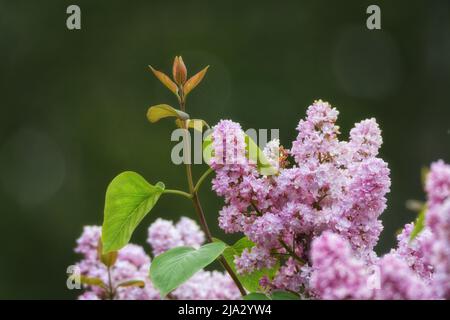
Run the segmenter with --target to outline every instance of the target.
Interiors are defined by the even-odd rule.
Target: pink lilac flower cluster
[[[313,241],[311,253],[312,271],[310,286],[312,292],[319,298],[342,298],[342,287],[350,289],[346,298],[368,299],[450,299],[450,195],[450,166],[441,160],[432,164],[426,183],[426,190],[428,196],[425,227],[416,237],[410,238],[414,227],[414,223],[407,224],[397,238],[398,242],[397,248],[380,258],[376,257],[366,260],[354,253],[350,257],[345,254],[339,256],[347,256],[346,263],[348,264],[356,258],[365,266],[366,272],[359,274],[348,267],[342,267],[336,264],[325,269],[321,263],[317,263],[317,255],[321,258],[329,257],[331,249],[336,251],[337,244],[330,244],[328,230]],[[335,276],[332,281],[333,285],[324,286],[322,283],[330,279],[323,274],[329,274],[336,271],[341,276],[350,272],[354,275],[358,275],[360,281],[366,283],[367,291],[362,294],[358,293],[358,288],[355,283]],[[334,241],[342,242],[347,240],[340,236]]]
[[[204,234],[193,220],[183,216],[176,225],[171,221],[159,218],[149,227],[147,241],[150,245],[152,247],[153,253],[156,256],[172,248],[180,246],[190,246],[197,248],[203,244],[205,240]]]
[[[409,241],[413,225],[407,225],[399,237],[399,247],[380,259],[373,250],[383,228],[379,217],[386,207],[386,195],[390,189],[390,171],[386,162],[377,157],[382,142],[381,131],[374,118],[359,122],[351,129],[349,141],[339,140],[339,128],[336,123],[339,112],[328,103],[320,100],[315,102],[308,108],[306,118],[298,123],[298,135],[290,150],[280,148],[280,152],[273,151],[276,141],[263,151],[270,163],[278,161],[278,174],[266,176],[259,173],[257,164],[248,157],[245,142],[245,135],[240,125],[229,120],[222,120],[213,128],[212,139],[214,154],[210,164],[216,173],[212,188],[220,196],[224,197],[225,205],[219,213],[219,225],[227,233],[243,232],[255,245],[235,258],[236,268],[241,275],[258,269],[273,268],[279,260],[280,266],[274,278],[263,277],[259,283],[265,290],[282,289],[298,292],[306,297],[328,299],[423,299],[448,297],[450,256],[449,251],[450,224],[449,203],[450,181],[449,166],[440,161],[432,165],[427,184],[428,198],[427,228],[413,241]],[[281,158],[281,150],[293,157],[294,165],[288,168]]]
[[[150,264],[150,259],[142,247],[133,244],[129,244],[118,253],[117,261],[111,269],[111,285],[115,288],[119,283],[132,280],[139,280],[145,282],[145,287],[141,289],[137,287],[124,287],[118,288],[114,299],[127,300],[138,300],[159,299],[159,292],[153,287],[148,279],[148,272]],[[83,259],[76,264],[81,275],[91,278],[98,278],[102,280],[104,284],[109,284],[108,268],[102,263],[98,257],[98,246],[101,235],[101,227],[97,226],[85,226],[82,235],[77,241],[77,246],[74,251],[83,255]],[[92,285],[86,287],[86,291],[78,298],[84,300],[97,300],[110,298],[110,290],[99,286]]]
[[[431,238],[425,249],[428,254],[429,263],[434,266],[433,286],[436,290],[438,295],[446,299],[450,299],[450,165],[446,164],[442,161],[438,161],[431,166],[426,185],[426,190],[428,194],[428,211],[426,215],[426,224],[432,234]]]
[[[312,272],[310,280],[310,285],[321,298],[328,299],[369,298],[371,293],[367,285],[369,278],[369,271],[363,261],[354,257],[352,250],[348,242],[343,238],[335,233],[325,230],[319,238],[313,241],[311,251],[311,263],[314,267],[314,272]]]
[[[160,299],[160,294],[153,286],[148,276],[151,260],[142,247],[134,244],[129,244],[118,252],[117,260],[110,270],[112,288],[116,288],[122,282],[133,280],[140,280],[146,284],[143,288],[130,286],[126,287],[118,287],[114,295],[114,299],[123,300],[153,300]],[[84,300],[109,299],[109,278],[107,267],[98,260],[98,245],[101,234],[101,226],[86,226],[81,236],[77,241],[76,252],[82,255],[83,259],[77,263],[81,275],[91,278],[99,278],[108,285],[107,289],[92,285],[85,286],[85,292],[78,298]],[[172,221],[157,219],[148,229],[148,242],[152,247],[153,256],[156,256],[176,246],[189,246],[198,247],[203,243],[205,238],[203,233],[194,221],[183,216],[175,226]],[[171,293],[171,298],[191,300],[198,299],[238,299],[240,294],[230,277],[222,272],[201,270],[185,283]]]

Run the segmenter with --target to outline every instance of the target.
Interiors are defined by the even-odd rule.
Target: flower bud
[[[187,69],[185,65],[181,56],[177,56],[174,60],[173,67],[173,78],[175,82],[179,85],[183,85],[186,82],[187,78]]]

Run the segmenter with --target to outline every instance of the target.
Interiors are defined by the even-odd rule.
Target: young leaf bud
[[[186,82],[187,78],[187,69],[185,65],[181,56],[177,56],[174,60],[173,67],[173,78],[174,80],[179,86],[184,84]]]

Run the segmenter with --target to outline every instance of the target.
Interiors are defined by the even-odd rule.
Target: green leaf
[[[257,163],[257,167],[259,172],[263,175],[267,176],[276,174],[279,171],[271,165],[261,149],[258,146],[250,136],[245,135],[246,147],[247,155],[249,159]]]
[[[266,295],[262,293],[258,293],[252,292],[254,293],[250,293],[243,297],[244,300],[270,300],[270,298]]]
[[[163,183],[159,182],[155,185],[151,185],[141,176],[134,172],[127,171],[120,174],[112,180],[107,189],[106,194],[104,214],[104,219],[102,229],[103,254],[118,250],[125,246],[129,241],[134,230],[150,210],[152,209],[163,192],[165,187]]]
[[[279,290],[280,291],[275,291],[269,296],[268,297],[266,294],[255,292],[250,293],[242,298],[245,300],[300,300],[299,296],[293,293]]]
[[[259,173],[266,176],[273,175],[278,172],[277,168],[276,168],[271,165],[261,149],[258,146],[251,137],[244,133],[245,137],[247,158],[251,160],[257,164],[257,168]],[[204,161],[209,165],[210,161],[214,154],[212,143],[212,136],[211,134],[204,138],[203,145],[203,155]]]
[[[108,267],[112,267],[115,263],[117,259],[118,255],[118,252],[116,251],[112,251],[106,254],[103,254],[103,246],[101,238],[100,238],[98,242],[97,251],[98,256],[100,260],[104,265]]]
[[[283,291],[274,291],[271,295],[271,299],[274,300],[300,300],[300,297],[297,295],[291,292]]]
[[[242,275],[237,273],[235,264],[234,262],[235,256],[240,256],[245,249],[251,249],[255,244],[246,237],[244,237],[239,240],[232,246],[226,248],[223,254],[224,257],[237,276],[240,281],[246,290],[250,292],[256,292],[262,290],[259,284],[259,280],[264,276],[268,276],[271,280],[275,275],[279,267],[279,264],[270,269],[266,268],[254,271],[254,272]]]
[[[163,118],[171,117],[175,117],[182,120],[186,120],[189,119],[189,115],[186,113],[180,110],[174,108],[169,105],[165,104],[161,104],[159,105],[153,106],[149,108],[147,112],[147,116],[148,120],[152,123],[154,123],[158,121]]]
[[[212,134],[210,134],[205,137],[202,145],[203,153],[203,158],[206,164],[207,163],[209,165],[214,153],[212,142]]]
[[[103,288],[107,287],[106,286],[103,281],[99,278],[95,277],[91,277],[83,276],[84,275],[80,276],[80,282],[83,284],[91,286],[97,286]]]
[[[188,128],[196,130],[202,132],[203,127],[208,127],[208,125],[206,122],[206,121],[199,119],[189,119],[187,120],[186,120]],[[181,128],[185,128],[184,127],[181,120],[179,119],[175,120],[177,127]]]
[[[118,251],[112,251],[106,254],[101,254],[100,259],[100,260],[105,266],[110,267],[114,265],[117,260],[118,255]]]
[[[219,256],[220,256],[226,247],[226,244],[222,242],[212,242],[214,243],[209,243],[197,249],[190,247],[177,247],[167,251],[154,259],[150,268],[150,277],[155,287],[159,290],[162,297],[166,296],[166,295],[189,279],[196,273],[214,261]]]
[[[422,209],[419,213],[414,224],[414,227],[411,233],[409,242],[413,241],[425,227],[425,215],[427,208],[425,204]]]
[[[141,280],[128,280],[130,281],[125,281],[121,283],[118,284],[117,287],[130,287],[134,286],[135,287],[144,288],[145,286],[145,282]]]

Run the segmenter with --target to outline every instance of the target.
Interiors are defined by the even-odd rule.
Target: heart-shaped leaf
[[[154,123],[158,121],[163,118],[171,117],[175,117],[179,119],[184,120],[189,119],[189,115],[186,113],[180,110],[174,108],[169,105],[165,104],[161,104],[159,105],[153,106],[148,109],[147,114],[147,119],[152,123]]]
[[[163,192],[165,187],[163,183],[159,182],[155,185],[149,184],[143,177],[136,173],[128,171],[120,174],[112,180],[107,189],[106,194],[104,214],[104,220],[102,228],[102,232],[103,254],[118,250],[125,246],[129,241],[134,230],[146,215],[153,207]]]
[[[190,247],[177,247],[167,251],[156,257],[153,261],[150,268],[150,277],[155,287],[159,290],[162,297],[166,296],[166,295],[189,279],[196,273],[214,261],[226,249],[226,244],[222,242],[212,242],[214,243],[209,243],[197,249]]]

